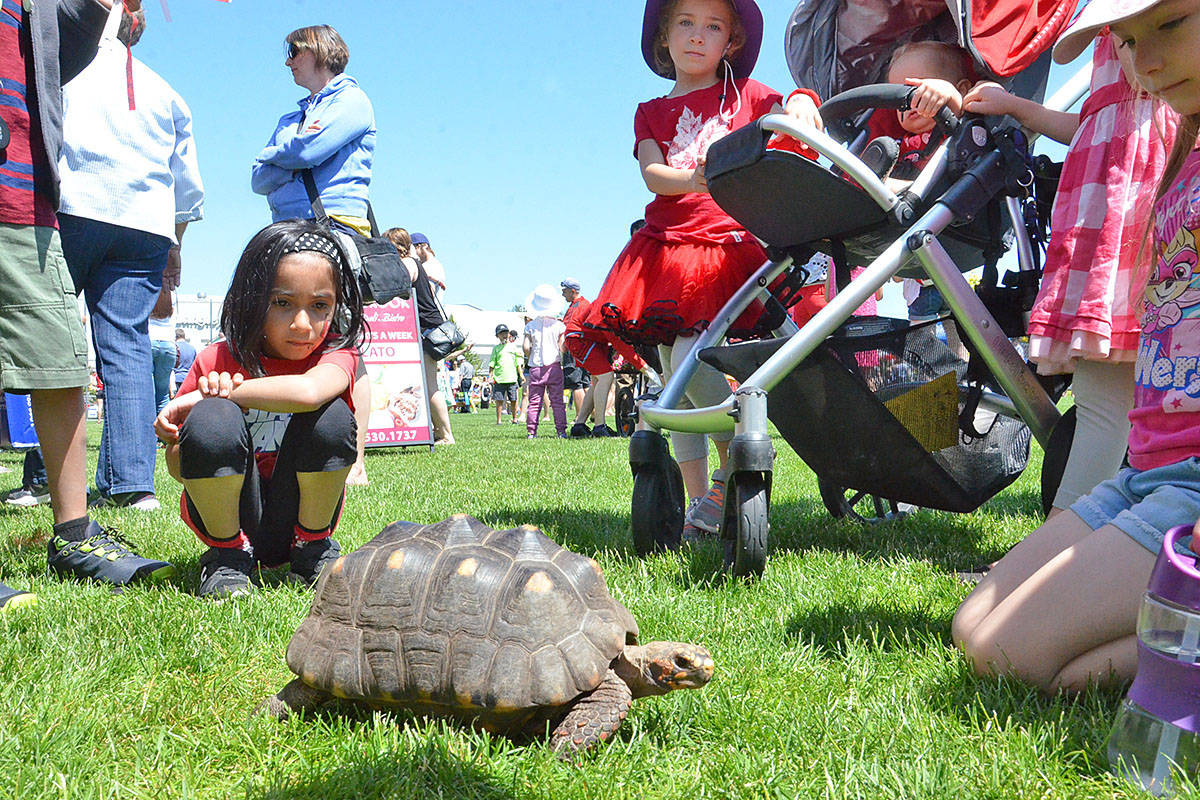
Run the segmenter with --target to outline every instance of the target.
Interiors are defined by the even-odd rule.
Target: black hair
[[[318,235],[332,243],[340,256],[335,260],[329,259],[335,277],[336,303],[327,338],[327,351],[359,346],[364,338],[366,326],[363,316],[363,304],[357,278],[351,269],[342,246],[327,229],[310,220],[295,219],[274,223],[262,229],[252,237],[239,260],[221,310],[221,330],[234,357],[252,378],[266,375],[261,363],[265,323],[279,262],[304,234]]]

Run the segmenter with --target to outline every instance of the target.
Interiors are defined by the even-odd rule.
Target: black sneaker
[[[331,537],[325,537],[291,549],[290,571],[287,579],[291,582],[314,586],[324,568],[337,561],[341,554],[340,546],[336,540]]]
[[[50,568],[60,577],[72,577],[109,583],[115,586],[122,586],[136,582],[156,583],[167,580],[175,574],[175,567],[167,562],[143,558],[134,552],[132,544],[115,530],[103,527],[92,519],[87,530],[88,536],[82,541],[69,541],[55,535],[48,544],[48,560]]]
[[[570,438],[588,438],[592,435],[591,431],[585,423],[582,422],[578,422],[573,424],[569,432]]]
[[[619,436],[615,431],[605,424],[600,424],[592,428],[591,435],[596,438],[604,438],[614,437]]]
[[[30,607],[37,604],[37,596],[31,592],[15,589],[0,582],[0,615],[15,609],[26,607]]]
[[[230,599],[250,594],[254,589],[251,576],[256,565],[255,557],[241,548],[210,547],[200,560],[200,585],[197,591],[197,596],[221,600]]]

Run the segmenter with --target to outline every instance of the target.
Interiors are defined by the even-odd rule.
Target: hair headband
[[[330,260],[339,270],[345,266],[343,254],[341,250],[330,238],[316,233],[307,232],[302,234],[292,243],[284,248],[281,255],[302,252],[313,252],[321,254]]]

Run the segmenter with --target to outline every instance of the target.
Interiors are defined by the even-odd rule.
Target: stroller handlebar
[[[897,84],[869,84],[839,93],[823,102],[819,109],[820,114],[828,126],[833,127],[838,123],[866,110],[883,109],[909,110],[912,95],[917,87]],[[943,136],[948,136],[956,130],[959,120],[948,106],[943,106],[934,118],[935,125]]]

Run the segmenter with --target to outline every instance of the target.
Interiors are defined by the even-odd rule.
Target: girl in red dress
[[[656,195],[645,211],[646,225],[635,233],[611,270],[583,325],[592,335],[629,344],[658,346],[666,378],[684,361],[696,338],[728,299],[766,259],[756,239],[718,207],[707,192],[704,158],[711,143],[766,114],[783,111],[781,95],[749,78],[761,45],[762,15],[754,0],[647,0],[641,50],[653,72],[675,82],[668,95],[639,104],[634,118],[635,152],[645,184]],[[723,508],[724,472],[718,469],[709,488],[705,435],[673,432],[671,438],[690,501],[685,521],[685,535],[718,532]],[[721,403],[730,389],[722,375],[705,364],[686,389],[687,402],[698,407]],[[788,113],[819,128],[815,94],[801,89],[789,98]],[[730,434],[713,434],[723,469]]]

